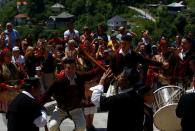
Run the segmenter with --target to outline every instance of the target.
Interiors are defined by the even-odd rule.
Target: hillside
[[[27,23],[24,23],[17,27],[17,28],[20,33],[22,38],[26,37],[26,35],[30,33],[34,35],[35,39],[41,37],[45,37],[49,38],[51,36],[51,32],[58,32],[62,37],[64,30],[67,28],[65,27],[54,30],[48,30],[45,26],[45,22],[48,20],[49,16],[59,15],[51,11],[51,6],[58,2],[62,4],[65,8],[62,10],[70,13],[75,16],[75,23],[74,21],[75,28],[81,31],[83,26],[87,25],[91,31],[96,31],[96,25],[99,23],[103,24],[106,28],[107,20],[116,15],[122,16],[124,18],[128,20],[132,30],[139,34],[143,30],[148,29],[156,42],[162,35],[166,35],[170,40],[173,40],[176,34],[185,34],[190,30],[194,31],[195,29],[194,21],[195,11],[190,9],[190,13],[186,14],[169,14],[166,7],[156,11],[157,21],[158,22],[154,23],[144,18],[135,18],[140,15],[136,11],[128,9],[128,5],[136,6],[142,8],[147,4],[154,3],[158,3],[158,0],[74,0],[76,1],[68,0],[56,0],[52,1],[46,0],[27,0],[27,5],[18,12],[16,5],[16,1],[9,2],[6,7],[0,8],[0,22],[4,24],[10,21],[14,23],[14,18],[17,14],[22,13],[26,14],[29,18]],[[189,0],[185,0],[190,7],[194,7],[194,2]],[[172,2],[176,0],[163,0],[161,4],[167,4]]]

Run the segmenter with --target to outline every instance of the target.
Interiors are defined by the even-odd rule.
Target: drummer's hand
[[[104,66],[106,69],[110,68],[110,65],[106,65]]]
[[[104,73],[100,80],[99,85],[104,85],[106,79],[107,79],[113,76],[112,70],[109,68],[105,71],[107,72],[104,72]]]
[[[13,88],[18,89],[20,88],[20,85],[14,85]]]
[[[10,90],[15,90],[14,86],[8,85],[7,84],[7,89]]]
[[[19,89],[19,85],[13,85],[15,86],[7,85],[7,89],[10,90],[18,90]]]
[[[169,63],[165,61],[166,62],[163,62],[162,68],[167,69],[169,68]]]

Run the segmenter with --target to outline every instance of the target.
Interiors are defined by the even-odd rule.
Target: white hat
[[[38,65],[36,68],[36,71],[40,71],[41,69],[40,65],[39,67]]]
[[[12,26],[12,23],[8,22],[7,24],[6,22],[6,26]]]
[[[12,50],[14,52],[15,51],[19,51],[20,50],[18,46],[14,46]]]

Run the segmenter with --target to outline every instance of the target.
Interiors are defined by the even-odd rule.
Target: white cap
[[[20,50],[18,46],[14,46],[12,50],[14,52],[15,51],[19,51]]]
[[[6,26],[12,26],[12,23],[8,22],[7,24],[6,22]]]
[[[39,67],[38,65],[36,68],[36,71],[40,71],[41,69],[40,65]]]

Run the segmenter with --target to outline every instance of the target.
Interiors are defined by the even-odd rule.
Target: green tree
[[[5,7],[0,8],[0,22],[5,26],[6,23],[9,22],[13,22],[14,20],[14,16],[16,16],[18,12],[17,13],[16,2],[12,2],[8,3]]]
[[[185,16],[182,14],[178,14],[174,21],[175,26],[177,27],[177,31],[181,34],[184,34],[184,28],[187,23],[186,16]]]
[[[81,14],[85,12],[85,1],[83,0],[75,0],[72,4],[71,12],[75,15],[77,15]]]
[[[26,7],[26,11],[27,15],[31,18],[34,18],[31,20],[35,20],[31,22],[36,23],[37,23],[41,20],[43,20],[42,16],[43,16],[42,12],[43,13],[45,9],[45,5],[43,0],[29,0],[27,1],[28,3]]]
[[[195,24],[187,24],[184,29],[184,34],[187,35],[189,31],[193,32],[195,35]]]

